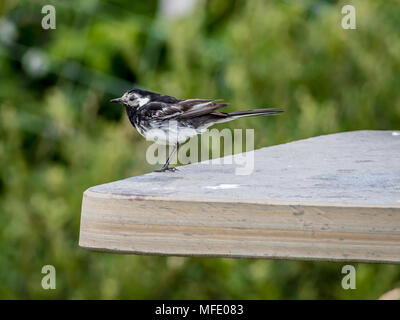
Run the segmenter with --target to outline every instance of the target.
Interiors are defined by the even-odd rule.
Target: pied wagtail
[[[228,105],[227,103],[220,103],[220,100],[198,99],[179,99],[166,95],[156,93],[135,88],[125,93],[122,97],[110,100],[110,102],[121,103],[125,108],[130,121],[140,134],[148,140],[152,140],[158,143],[171,145],[175,146],[164,165],[155,172],[172,171],[177,169],[168,167],[170,161],[180,145],[192,136],[202,133],[209,127],[215,124],[230,121],[242,117],[260,115],[273,115],[284,111],[280,108],[264,108],[227,113],[221,112],[217,110]],[[160,131],[165,134],[160,135]]]

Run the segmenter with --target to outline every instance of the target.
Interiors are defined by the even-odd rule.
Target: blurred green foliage
[[[253,107],[285,107],[284,116],[245,118],[218,127],[255,128],[255,144],[257,148],[322,134],[359,129],[400,129],[400,2],[383,0],[341,1],[293,0],[201,1],[193,12],[184,17],[169,20],[159,13],[157,1],[133,1],[125,0],[15,1],[4,0],[0,4],[0,298],[112,298],[252,298],[256,299],[375,298],[400,284],[400,267],[392,265],[353,264],[357,267],[357,290],[342,290],[341,285],[343,263],[134,256],[89,252],[78,247],[79,225],[82,192],[90,186],[148,172],[153,169],[146,163],[144,151],[148,143],[133,130],[121,108],[107,102],[133,85],[183,98],[222,98],[232,103],[229,110]],[[357,8],[357,30],[343,30],[341,26],[341,6],[351,3]],[[46,291],[41,288],[41,267],[46,264],[55,265],[57,272],[57,289]],[[57,30],[43,30],[41,9],[44,4],[53,4],[57,11]]]

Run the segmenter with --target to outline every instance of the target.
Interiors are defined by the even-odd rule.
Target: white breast
[[[162,122],[154,123],[151,129],[144,131],[143,128],[137,128],[140,134],[141,134],[147,139],[145,140],[153,141],[159,144],[176,144],[177,142],[182,143],[191,137],[201,133],[196,130],[192,128],[181,127],[177,121],[164,121]]]

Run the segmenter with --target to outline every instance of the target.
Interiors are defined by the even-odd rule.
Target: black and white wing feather
[[[228,105],[225,103],[218,103],[214,100],[198,99],[189,99],[187,100],[180,100],[179,102],[171,104],[162,102],[151,102],[140,108],[137,111],[141,118],[142,119],[154,120],[158,121],[169,120],[185,120],[201,116],[212,113],[216,110],[223,107]]]
[[[160,122],[166,121],[175,120],[187,126],[194,128],[202,128],[207,127],[215,123],[219,123],[228,121],[243,117],[257,115],[275,115],[284,111],[280,108],[264,108],[227,113],[216,111],[228,105],[227,103],[220,103],[220,100],[198,99],[188,99],[186,100],[178,100],[174,103],[159,102],[150,102],[142,107],[137,111],[141,119],[144,120]]]

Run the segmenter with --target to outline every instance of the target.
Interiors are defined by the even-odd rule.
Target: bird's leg
[[[175,168],[170,168],[168,167],[169,163],[174,155],[177,151],[180,145],[179,142],[177,142],[173,150],[167,159],[166,163],[161,167],[163,168],[153,171],[156,172],[174,171],[178,170]]]

